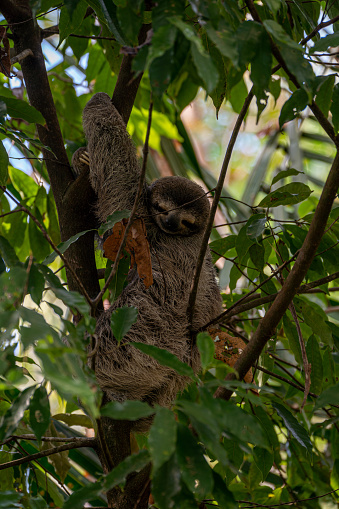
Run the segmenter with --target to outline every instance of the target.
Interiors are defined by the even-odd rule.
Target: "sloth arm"
[[[86,105],[83,114],[83,125],[88,144],[88,149],[90,164],[90,175],[91,183],[98,196],[97,215],[101,222],[105,222],[108,215],[119,210],[132,210],[137,190],[141,170],[136,155],[136,150],[130,137],[126,130],[126,126],[121,117],[113,105],[108,95],[103,93],[96,93]],[[141,204],[138,211],[142,213],[143,204]]]

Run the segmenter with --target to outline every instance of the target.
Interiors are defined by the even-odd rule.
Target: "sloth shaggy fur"
[[[166,177],[156,181],[150,186],[145,183],[136,214],[144,219],[150,248],[154,283],[147,290],[134,268],[130,271],[128,284],[114,303],[98,320],[97,333],[100,339],[95,368],[97,380],[108,399],[120,401],[132,399],[169,407],[178,392],[185,387],[188,379],[163,366],[128,343],[136,341],[167,349],[198,372],[200,365],[199,355],[196,346],[191,347],[186,310],[197,258],[205,225],[209,214],[209,202],[202,188],[195,183],[182,177]],[[135,199],[141,170],[136,155],[136,151],[122,119],[106,94],[100,93],[93,96],[83,111],[83,125],[88,144],[91,183],[98,196],[96,213],[100,222],[105,222],[108,215],[119,210],[131,209]],[[209,252],[205,256],[198,289],[192,328],[196,330],[221,313],[221,298]],[[135,306],[138,310],[138,319],[118,346],[111,329],[110,320],[113,310],[123,306]],[[144,430],[147,425],[139,422],[133,429]]]

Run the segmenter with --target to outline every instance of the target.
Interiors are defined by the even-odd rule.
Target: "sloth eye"
[[[192,229],[195,227],[194,223],[191,222],[187,220],[182,220],[182,224],[187,227],[187,228]]]
[[[153,208],[159,212],[165,212],[166,210],[165,208],[161,207],[158,203],[154,203],[153,206]]]

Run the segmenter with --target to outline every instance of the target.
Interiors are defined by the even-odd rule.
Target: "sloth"
[[[147,289],[134,268],[130,270],[127,285],[113,305],[100,316],[97,323],[98,349],[95,358],[95,373],[99,384],[108,400],[123,401],[129,399],[167,406],[172,404],[178,392],[183,390],[188,380],[169,367],[165,367],[133,346],[134,341],[144,343],[166,349],[191,366],[195,372],[199,371],[200,361],[197,347],[192,345],[187,314],[188,301],[200,246],[210,208],[208,198],[199,185],[183,177],[174,176],[157,179],[152,185],[144,184],[135,215],[144,219],[151,256],[153,284]],[[88,144],[87,148],[90,171],[90,182],[97,195],[96,213],[100,222],[104,223],[109,215],[118,210],[131,210],[135,200],[141,171],[134,146],[126,130],[126,126],[107,94],[97,93],[87,104],[83,113],[83,127]],[[207,251],[204,261],[199,282],[192,326],[195,331],[221,313],[221,298],[211,257]],[[118,346],[111,329],[110,322],[112,311],[123,306],[135,306],[138,310],[137,320]],[[147,425],[139,423],[133,427],[138,431],[144,431]]]

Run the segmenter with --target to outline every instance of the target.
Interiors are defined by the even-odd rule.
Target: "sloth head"
[[[204,190],[197,184],[183,177],[176,176],[174,177],[165,177],[156,181],[149,187],[148,202],[149,211],[153,219],[159,228],[168,234],[182,236],[189,236],[195,234],[200,233],[204,230],[209,213],[210,207],[208,199],[205,194]]]

